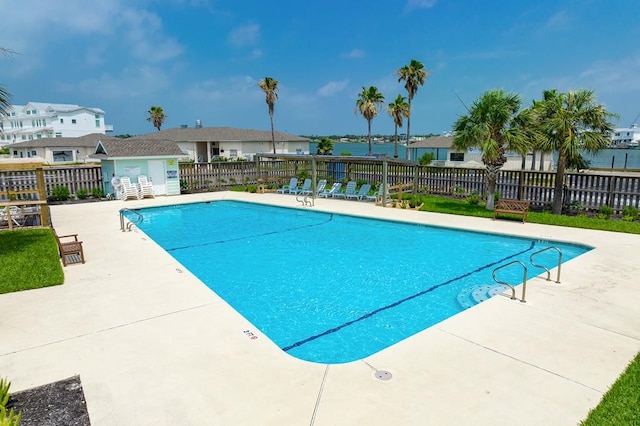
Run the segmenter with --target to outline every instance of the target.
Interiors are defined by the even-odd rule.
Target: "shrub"
[[[351,156],[352,154],[352,153],[348,151],[344,151],[339,154],[342,156]]]
[[[64,201],[68,200],[71,196],[70,190],[65,186],[57,185],[59,186],[56,186],[52,189],[50,198],[55,201]]]
[[[425,153],[420,157],[418,161],[420,165],[429,165],[435,158],[434,153]]]
[[[359,179],[355,182],[357,182],[357,186],[359,187],[367,183],[367,181],[363,179]]]
[[[630,206],[626,206],[622,211],[622,219],[626,221],[635,221],[638,217],[638,209],[634,207]]]
[[[188,186],[188,181],[184,179],[180,179],[180,189],[183,190],[183,191],[188,189],[189,185]]]
[[[257,191],[257,186],[255,185],[248,185],[247,188],[248,192],[252,193],[256,193]]]
[[[0,379],[0,425],[5,426],[19,426],[21,418],[21,413],[15,413],[12,408],[7,414],[6,408],[10,395],[9,390],[11,383],[4,379]]]
[[[600,207],[599,211],[598,218],[605,219],[610,219],[610,218],[613,213],[613,208],[609,206],[604,205]]]
[[[88,192],[86,188],[81,188],[76,191],[76,196],[79,200],[83,200],[87,198],[88,194]]]
[[[480,200],[479,194],[478,191],[474,191],[471,195],[467,196],[466,199],[468,203],[474,205],[478,205]]]
[[[501,197],[501,192],[499,191],[495,191],[494,194],[494,201],[497,202]]]
[[[104,189],[101,187],[94,187],[92,190],[92,197],[98,199],[104,198],[105,194],[104,193]]]

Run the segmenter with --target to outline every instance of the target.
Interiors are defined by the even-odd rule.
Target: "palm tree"
[[[6,115],[6,111],[11,105],[11,94],[4,86],[0,86],[0,117]],[[0,46],[0,54],[7,56],[11,56],[14,52],[6,48]],[[1,133],[1,128],[0,131]]]
[[[358,96],[356,103],[356,110],[368,121],[368,155],[372,157],[371,132],[371,122],[376,115],[378,114],[377,107],[384,102],[384,95],[374,86],[370,86],[369,88],[363,87],[361,92]]]
[[[417,92],[419,87],[423,85],[425,80],[429,75],[429,72],[424,67],[422,63],[412,58],[409,65],[405,65],[397,71],[398,77],[398,82],[405,81],[405,89],[407,90],[408,96],[409,114],[407,117],[407,136],[406,155],[406,159],[409,159],[410,126],[411,112],[411,103],[413,98]]]
[[[146,120],[152,122],[153,126],[159,131],[161,130],[161,127],[167,118],[166,114],[164,112],[162,107],[158,106],[152,106],[148,112],[149,115]]]
[[[523,152],[528,149],[529,137],[524,128],[516,120],[521,104],[521,100],[518,94],[508,94],[499,88],[485,92],[473,103],[467,114],[459,117],[454,124],[453,129],[455,133],[452,146],[459,150],[466,150],[473,147],[479,148],[482,153],[482,161],[486,168],[487,190],[486,210],[494,210],[494,195],[498,173],[506,161],[505,151]]]
[[[405,97],[398,95],[396,99],[392,102],[388,104],[387,111],[392,118],[393,118],[395,130],[394,135],[395,135],[394,158],[398,158],[398,127],[402,127],[403,123],[403,117],[409,118],[410,112],[409,105],[407,102]]]
[[[265,102],[267,102],[270,119],[273,150],[273,153],[276,154],[276,146],[275,141],[273,119],[275,101],[276,102],[278,98],[277,90],[278,92],[278,81],[270,77],[265,77],[264,79],[259,81],[258,85],[262,89],[266,96]]]
[[[541,130],[545,136],[542,146],[543,151],[550,152],[557,151],[558,155],[554,188],[554,195],[552,209],[553,214],[561,214],[563,203],[563,191],[565,171],[568,163],[577,163],[581,158],[581,149],[591,153],[607,148],[610,138],[610,134],[613,130],[613,124],[609,121],[617,115],[608,112],[603,105],[597,104],[594,92],[590,90],[581,89],[576,91],[569,91],[565,93],[559,93],[555,90],[544,90],[543,95],[543,100],[539,102],[537,107],[541,118]]]
[[[330,138],[326,137],[322,137],[317,143],[317,154],[320,155],[332,155],[334,142]]]

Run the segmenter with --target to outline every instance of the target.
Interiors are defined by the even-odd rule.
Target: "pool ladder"
[[[315,198],[312,191],[305,191],[304,193],[296,194],[296,201],[301,203],[302,206],[314,206],[314,200]],[[304,196],[301,200],[300,196]],[[310,197],[310,202],[309,200]]]
[[[493,270],[493,278],[496,283],[504,285],[510,288],[512,293],[511,298],[513,300],[517,299],[515,291],[515,285],[510,284],[497,278],[496,273],[500,270],[516,265],[520,265],[523,269],[522,290],[520,301],[525,304],[525,299],[528,267],[523,262],[519,261],[513,261],[498,267]],[[558,253],[558,262],[556,283],[560,283],[560,278],[562,259],[562,253],[560,249],[556,247],[548,247],[538,251],[530,255],[530,262],[532,266],[544,269],[547,274],[546,280],[550,282],[550,270],[543,265],[536,264],[534,261],[535,256],[547,251],[554,250]]]
[[[120,227],[121,231],[131,231],[134,224],[138,224],[142,222],[144,218],[143,215],[136,211],[128,208],[123,208],[119,210],[120,220]],[[125,226],[125,218],[124,213],[126,212],[132,213],[136,219],[135,223],[130,220]]]

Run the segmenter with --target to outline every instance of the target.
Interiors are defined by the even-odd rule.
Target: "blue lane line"
[[[215,241],[192,245],[169,248],[165,249],[167,252],[186,249],[196,247],[200,247],[209,245],[226,243],[228,242],[239,241],[252,238],[256,238],[271,235],[288,232],[294,231],[302,229],[325,225],[333,220],[333,214],[330,214],[329,219],[322,222],[280,230],[267,232],[253,235],[240,237],[224,240]]]
[[[535,241],[532,241],[529,248],[518,253],[511,255],[492,263],[480,267],[474,270],[439,284],[433,286],[427,289],[383,307],[379,308],[360,317],[342,324],[336,327],[292,344],[281,349],[285,352],[322,337],[336,332],[346,327],[371,317],[381,312],[395,307],[410,300],[417,298],[438,288],[456,281],[469,276],[482,270],[489,268],[505,261],[521,255],[532,250],[535,246]]]

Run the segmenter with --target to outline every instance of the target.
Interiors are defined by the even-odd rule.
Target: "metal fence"
[[[315,175],[330,182],[354,180],[377,184],[383,181],[383,169],[387,167],[387,178],[389,185],[408,184],[417,192],[430,194],[463,196],[475,193],[482,196],[486,189],[485,173],[484,169],[425,166],[401,160],[330,156],[293,156],[261,155],[254,161],[202,163],[180,163],[181,190],[186,191],[210,191],[221,190],[240,185],[256,185],[258,181],[279,185],[286,184],[292,176],[303,178],[312,176],[315,168]],[[627,174],[584,173],[567,173],[565,177],[563,200],[564,206],[573,204],[596,210],[603,205],[608,205],[618,212],[628,205],[640,209],[640,177]],[[554,194],[555,173],[546,171],[506,170],[499,173],[496,189],[502,197],[529,200],[533,206],[542,207],[551,205]],[[44,167],[47,196],[57,185],[66,186],[73,195],[82,187],[90,193],[94,187],[104,187],[100,165],[80,165],[65,167]]]

